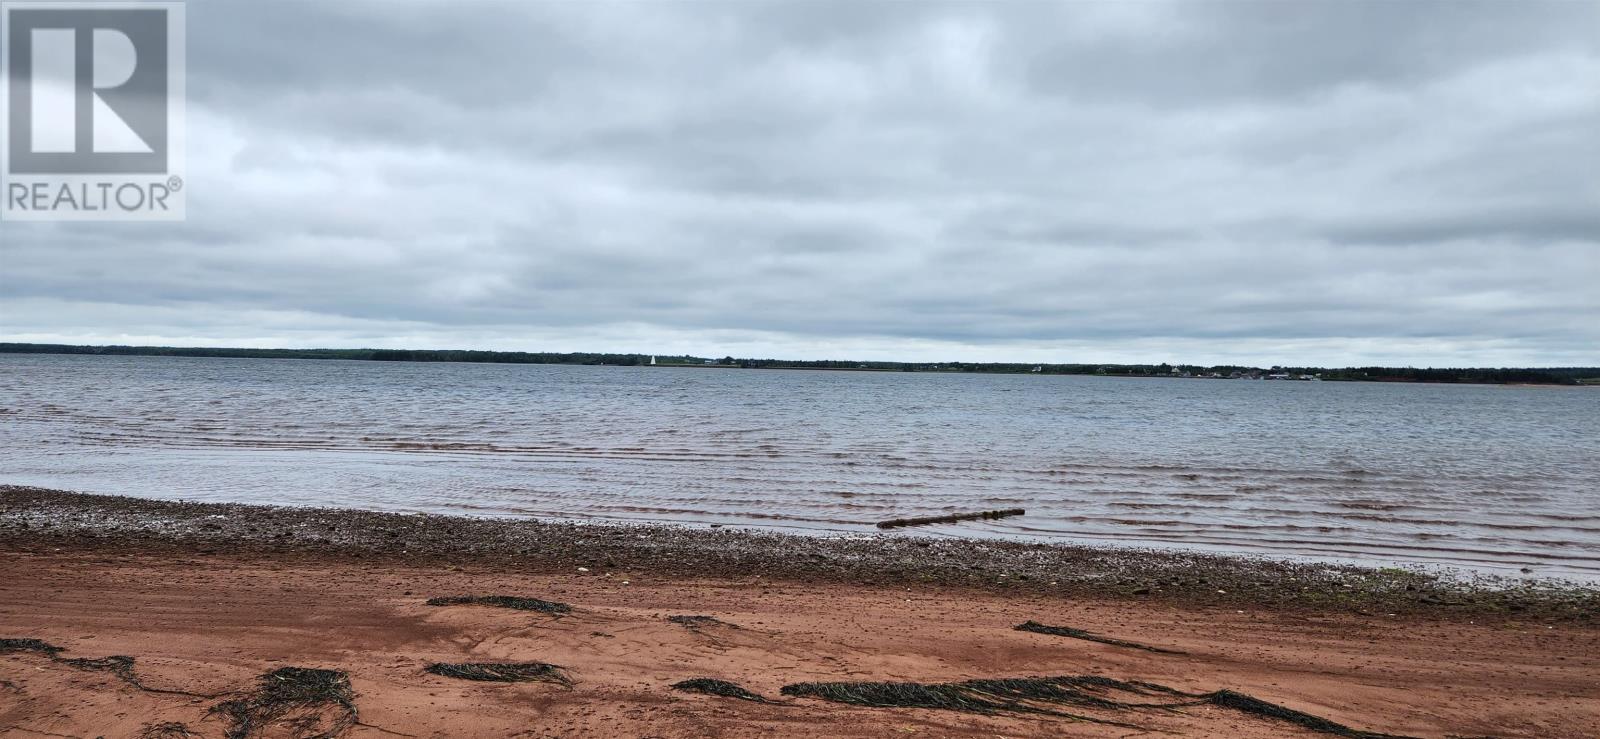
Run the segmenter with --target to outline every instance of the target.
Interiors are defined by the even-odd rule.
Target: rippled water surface
[[[881,519],[993,508],[1026,507],[1025,517],[919,529],[918,533],[1114,542],[1382,562],[1434,562],[1600,579],[1600,391],[1583,389],[1031,376],[170,358],[0,355],[0,482],[149,497],[494,515],[651,520],[863,532]]]

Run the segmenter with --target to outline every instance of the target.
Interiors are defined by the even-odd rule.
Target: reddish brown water
[[[493,515],[680,521],[866,534],[879,519],[1022,507],[1027,516],[916,529],[915,534],[1091,541],[1394,563],[1433,563],[1600,578],[1600,391],[1541,388],[900,373],[871,373],[319,361],[0,355],[0,482],[152,497]]]

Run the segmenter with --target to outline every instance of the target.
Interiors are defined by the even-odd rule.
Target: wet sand
[[[659,533],[648,527],[571,527],[229,506],[193,506],[0,487],[0,638],[35,638],[65,648],[58,658],[132,655],[144,687],[211,695],[204,698],[139,690],[108,672],[82,670],[35,652],[0,653],[0,736],[134,736],[165,721],[181,723],[198,736],[222,736],[224,723],[206,710],[270,670],[290,665],[348,671],[361,721],[346,736],[1128,736],[1134,730],[1049,717],[852,706],[780,695],[781,686],[804,681],[940,681],[1036,675],[1089,675],[1152,682],[1195,693],[1232,689],[1364,730],[1419,736],[1583,737],[1600,725],[1600,635],[1590,594],[1564,591],[1563,600],[1503,600],[1418,581],[1402,600],[1350,569],[1239,568],[1266,582],[1256,600],[1185,585],[1149,590],[1154,564],[1027,547],[971,550],[958,567],[940,552],[961,542],[921,545],[900,540],[806,544],[736,532]],[[1071,711],[1193,736],[1317,736],[1296,726],[1210,704],[1175,711]],[[550,662],[570,669],[576,685],[468,683],[422,672],[434,662]],[[572,613],[553,615],[478,606],[428,606],[430,596],[508,593],[569,603]],[[697,676],[731,680],[786,705],[767,705],[673,691],[670,684]],[[1160,561],[1162,577],[1226,581],[1247,576],[1207,559]],[[1170,654],[1012,629],[1030,619],[1178,652]],[[1287,598],[1315,578],[1340,578],[1341,598]],[[682,614],[711,615],[724,623],[691,628],[666,620]],[[979,560],[1004,571],[961,577]],[[1056,580],[1017,577],[1054,567]],[[1371,609],[1391,602],[1408,606],[1391,614]]]

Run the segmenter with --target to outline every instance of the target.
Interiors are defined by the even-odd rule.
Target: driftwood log
[[[1019,508],[1001,510],[954,514],[939,516],[898,519],[883,521],[876,524],[878,528],[885,529],[901,527],[926,525],[984,519],[995,519],[1026,514],[1025,510]]]

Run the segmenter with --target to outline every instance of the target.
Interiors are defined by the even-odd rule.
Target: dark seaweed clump
[[[711,616],[703,615],[676,615],[667,617],[667,621],[692,629],[696,629],[707,626],[718,625],[736,629],[740,627],[736,625],[721,621]]]
[[[0,638],[0,653],[21,652],[28,651],[41,653],[53,656],[65,649],[34,638]]]
[[[225,733],[226,739],[247,739],[275,723],[287,725],[299,739],[332,739],[358,723],[353,690],[345,671],[295,667],[283,667],[260,676],[255,690],[238,698],[215,705],[210,712],[221,714],[229,723]]]
[[[1122,686],[1128,693],[1147,696],[1150,692],[1133,684],[1090,676],[1091,680],[1072,677],[1050,677],[983,679],[949,683],[928,684],[907,682],[831,682],[790,684],[780,689],[784,695],[819,698],[827,701],[874,707],[900,707],[958,711],[983,714],[1010,712],[1053,716],[1136,729],[1145,728],[1135,724],[1105,720],[1059,710],[1057,706],[1071,705],[1107,709],[1134,707],[1105,697],[1108,688]]]
[[[425,668],[425,672],[460,679],[489,682],[549,682],[571,687],[574,681],[564,668],[551,664],[539,662],[519,663],[434,663]]]
[[[785,695],[814,698],[860,706],[938,709],[984,714],[1007,712],[1054,716],[1138,729],[1147,727],[1064,712],[1057,706],[1076,706],[1114,711],[1173,710],[1189,706],[1208,704],[1292,723],[1311,730],[1354,739],[1405,739],[1394,735],[1363,731],[1227,689],[1195,695],[1150,682],[1123,681],[1097,676],[1061,676],[969,680],[951,683],[831,682],[790,684],[780,690]],[[1137,701],[1117,700],[1118,692],[1139,697]]]
[[[1015,630],[1074,638],[1093,642],[1166,654],[1186,654],[1181,651],[1151,646],[1124,640],[1100,636],[1086,631],[1069,627],[1047,626],[1030,620],[1015,627]]]
[[[782,705],[731,682],[713,678],[694,678],[673,684],[672,688],[680,691],[727,697],[767,704]]]
[[[56,661],[78,669],[89,671],[100,671],[109,672],[121,679],[137,687],[142,687],[134,671],[135,660],[132,656],[119,655],[97,658],[83,658],[61,659]]]
[[[143,725],[137,739],[186,739],[200,735],[191,731],[185,724],[177,722],[163,722]]]
[[[460,596],[431,598],[426,603],[431,606],[470,605],[482,605],[554,614],[564,614],[572,612],[572,607],[568,604],[524,597],[501,595],[490,595],[486,596]]]
[[[1314,731],[1357,739],[1406,739],[1395,735],[1358,730],[1336,722],[1265,701],[1246,694],[1224,689],[1206,695],[1208,703],[1256,715],[1268,717],[1293,723]]]
[[[37,639],[29,638],[0,638],[0,653],[34,652],[45,655],[53,662],[86,671],[108,672],[141,691],[197,697],[214,697],[210,695],[178,690],[153,688],[143,684],[135,671],[135,657],[119,655],[95,658],[63,658],[58,655],[66,649]]]

